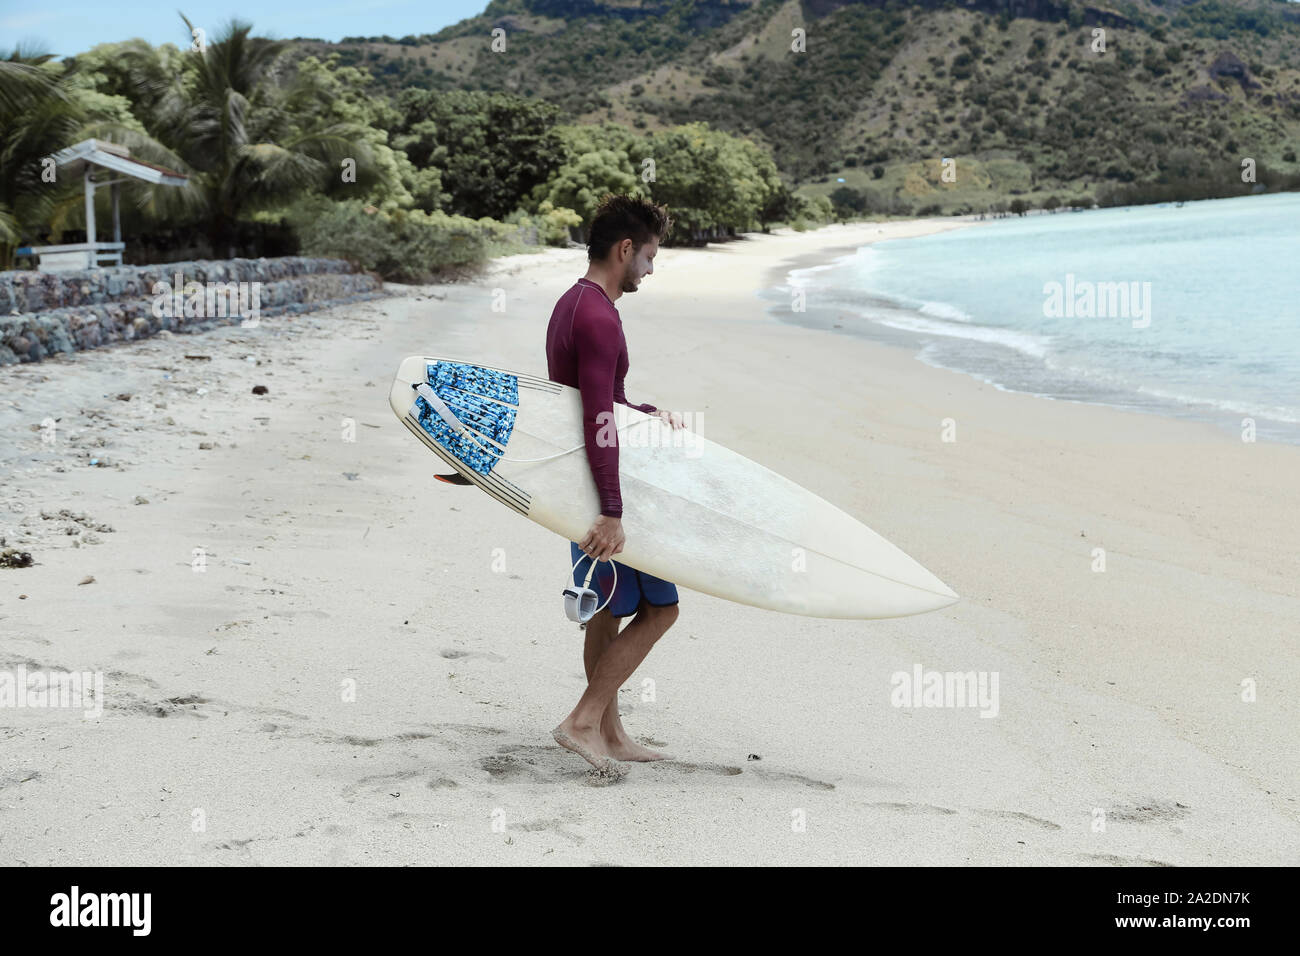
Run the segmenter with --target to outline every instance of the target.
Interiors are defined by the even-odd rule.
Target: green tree
[[[408,87],[397,98],[398,119],[392,130],[391,145],[402,150],[418,170],[433,165],[441,169],[451,211],[474,218],[491,217],[502,219],[526,201],[529,193],[548,179],[566,160],[565,144],[554,126],[560,110],[549,103],[525,99],[510,94],[460,90],[442,93]]]
[[[792,227],[801,232],[809,224],[822,224],[830,221],[835,215],[830,199],[822,194],[810,197],[802,194],[796,194],[794,198],[795,211],[793,215]]]
[[[310,55],[297,63],[293,82],[285,90],[282,108],[289,119],[286,130],[290,139],[296,139],[314,130],[343,127],[355,130],[374,166],[368,177],[357,176],[358,183],[345,182],[342,176],[331,177],[323,192],[333,198],[361,199],[379,208],[390,209],[418,205],[431,211],[439,208],[448,196],[442,188],[441,171],[435,167],[417,169],[404,152],[389,145],[387,130],[398,121],[398,113],[387,98],[373,96],[368,88],[370,76],[356,67],[340,66],[337,53],[323,61]],[[357,193],[362,181],[369,185]]]
[[[746,229],[758,223],[761,212],[779,192],[782,184],[773,161],[753,142],[710,129],[709,124],[696,122],[653,133],[647,140],[647,154],[655,160],[656,179],[648,185],[655,201],[667,204],[674,217],[674,237],[697,241],[709,230],[728,228]]]
[[[52,54],[16,48],[0,61],[0,173],[0,268],[12,268],[17,245],[54,217],[60,200],[68,194],[67,184],[45,182],[42,176],[46,161],[54,152],[73,143],[85,119],[85,112],[76,100],[65,68],[52,62]]]
[[[641,137],[618,123],[607,122],[599,124],[564,125],[556,127],[556,131],[561,137],[571,155],[607,149],[626,155],[633,170],[639,170],[646,145]]]
[[[867,198],[862,192],[846,186],[842,186],[833,191],[829,197],[833,207],[838,215],[845,218],[864,212],[867,207]]]
[[[137,123],[155,113],[162,98],[170,94],[172,89],[170,79],[182,73],[189,54],[168,43],[155,48],[140,38],[122,42],[99,44],[87,51],[64,60],[74,73],[89,80],[98,95],[126,103]],[[131,124],[123,118],[125,125]]]
[[[774,222],[791,221],[798,208],[795,196],[783,181],[777,190],[772,193],[758,214],[760,226],[764,232],[768,231],[768,224]]]
[[[632,193],[638,191],[639,181],[632,169],[626,154],[609,149],[598,149],[574,155],[545,183],[533,188],[531,201],[535,208],[548,201],[556,208],[566,207],[578,213],[583,223],[590,221],[604,193]]]
[[[179,73],[165,70],[166,54],[141,44],[130,47],[119,60],[124,82],[136,102],[149,105],[141,119],[147,135],[118,123],[104,122],[94,131],[131,148],[134,155],[173,167],[190,175],[188,188],[156,191],[155,214],[165,215],[179,206],[203,224],[216,255],[233,255],[237,222],[260,210],[283,209],[300,196],[327,189],[342,180],[344,160],[355,161],[356,185],[365,190],[381,182],[381,168],[363,125],[355,121],[326,119],[310,125],[293,108],[302,101],[304,85],[317,79],[309,73],[303,80],[285,76],[279,68],[288,44],[253,36],[250,23],[234,20],[206,48],[181,54]]]

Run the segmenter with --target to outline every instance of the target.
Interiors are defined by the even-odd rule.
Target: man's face
[[[642,277],[653,273],[653,261],[659,247],[659,240],[655,235],[639,249],[635,251],[627,261],[621,285],[621,292],[628,293],[637,291]],[[631,240],[625,240],[629,245],[629,251],[631,251]]]

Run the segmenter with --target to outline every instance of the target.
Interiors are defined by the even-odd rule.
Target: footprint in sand
[[[554,833],[565,838],[576,845],[584,844],[586,838],[576,833],[570,832],[568,828],[569,821],[558,819],[546,819],[510,824],[507,830],[516,831]]]
[[[750,768],[749,773],[764,779],[790,782],[813,789],[826,790],[832,790],[836,789],[834,784],[793,773],[785,772],[776,772],[758,768]]]
[[[508,782],[521,781],[546,781],[546,776],[526,761],[509,754],[497,754],[481,758],[475,763],[480,769],[487,772],[494,781]]]
[[[457,660],[484,659],[495,662],[503,662],[507,659],[500,655],[489,652],[481,652],[469,651],[453,648],[441,649],[439,653],[444,659]]]
[[[1094,861],[1098,864],[1127,867],[1139,866],[1154,867],[1173,867],[1175,864],[1148,858],[1124,857],[1119,855],[1100,853],[1096,854],[1088,853],[1072,854],[1088,861]]]
[[[404,789],[409,789],[407,782],[423,777],[428,770],[412,768],[387,774],[367,775],[341,788],[340,794],[345,797],[353,797],[364,789],[374,795],[399,793]]]
[[[686,773],[704,772],[716,774],[720,776],[733,776],[744,773],[743,768],[713,763],[691,763],[670,759],[646,763],[646,767],[669,768]]]
[[[470,736],[498,736],[506,733],[503,729],[490,726],[455,723],[441,723],[429,725],[439,731],[451,731]]]
[[[1126,805],[1119,805],[1106,809],[1107,818],[1112,821],[1144,823],[1159,823],[1179,820],[1190,814],[1190,807],[1172,800],[1153,799]]]
[[[910,814],[926,814],[953,815],[958,812],[949,808],[920,803],[888,802],[876,802],[868,805],[897,811]]]
[[[985,816],[995,817],[1011,821],[1028,823],[1043,829],[1057,831],[1062,830],[1061,826],[1051,821],[1040,818],[1018,811],[974,809],[971,812]]]
[[[193,694],[163,699],[146,699],[130,693],[120,691],[106,695],[105,710],[163,718],[188,717],[200,719],[206,719],[211,716],[225,716],[228,712],[220,705],[198,694]]]

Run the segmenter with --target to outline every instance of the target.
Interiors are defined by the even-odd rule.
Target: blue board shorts
[[[679,598],[675,584],[627,566],[616,561],[598,561],[589,587],[598,593],[598,608],[609,596],[609,587],[614,583],[614,594],[607,608],[615,619],[635,615],[643,601],[650,606],[660,607],[678,604]],[[579,587],[583,586],[592,560],[585,555],[576,542],[571,542],[571,565],[578,562],[574,572],[574,584]],[[610,564],[617,566],[617,583],[614,582],[614,570]]]

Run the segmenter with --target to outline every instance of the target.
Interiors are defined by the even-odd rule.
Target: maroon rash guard
[[[602,515],[621,518],[622,510],[618,468],[619,452],[616,432],[614,444],[602,448],[597,442],[601,412],[612,413],[614,401],[649,414],[658,410],[654,405],[628,403],[624,390],[624,381],[629,365],[626,343],[618,311],[601,286],[581,277],[557,302],[548,326],[546,346],[549,379],[580,390],[583,408],[583,429],[588,459],[599,496]]]

